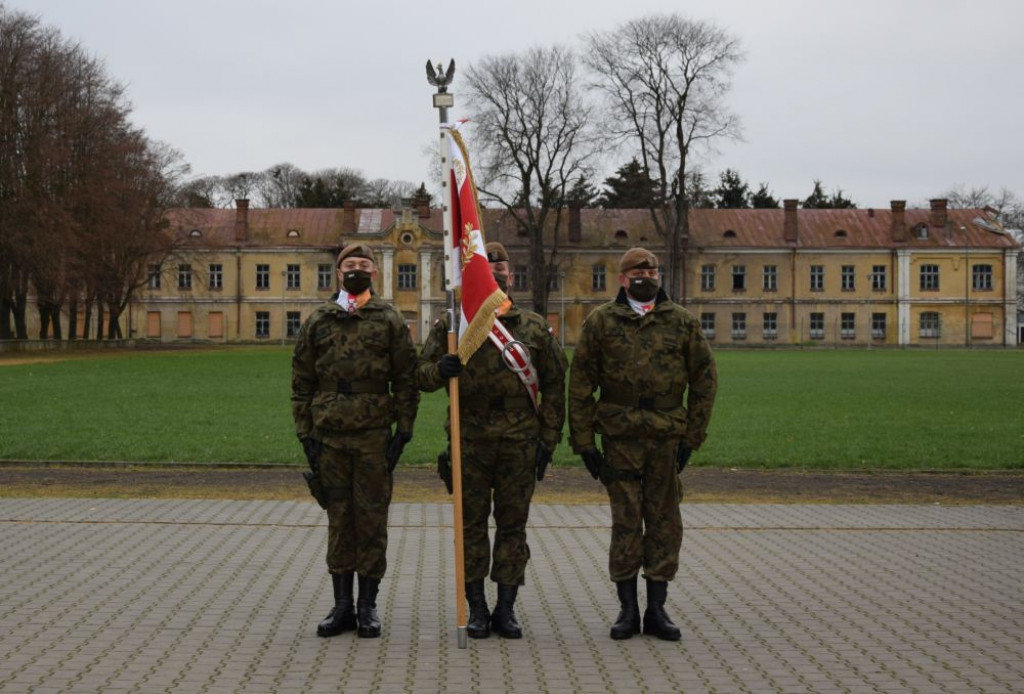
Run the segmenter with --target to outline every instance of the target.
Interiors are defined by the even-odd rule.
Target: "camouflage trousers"
[[[331,573],[357,573],[367,578],[380,579],[386,573],[387,525],[389,505],[392,497],[393,477],[388,471],[385,458],[388,430],[383,428],[354,433],[324,444],[320,467],[328,500],[327,512],[328,520],[327,566]]]
[[[683,532],[680,504],[681,486],[677,473],[676,457],[677,439],[656,440],[652,438],[630,439],[604,437],[603,442],[605,460],[615,478],[606,483],[612,515],[612,531],[610,547],[609,568],[611,580],[617,582],[632,579],[642,569],[646,578],[659,581],[671,581],[677,572]]]
[[[525,582],[525,570],[530,554],[526,538],[526,526],[535,485],[535,443],[530,441],[498,439],[463,440],[462,461],[465,581],[472,581],[487,578],[491,555],[488,527],[493,495],[493,511],[496,527],[490,578],[497,583],[522,586]]]

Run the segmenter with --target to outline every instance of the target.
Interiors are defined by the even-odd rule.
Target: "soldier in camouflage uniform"
[[[570,440],[574,451],[581,455],[588,470],[608,488],[613,522],[609,563],[611,580],[615,582],[622,610],[611,630],[612,639],[628,639],[641,630],[637,591],[637,574],[642,568],[647,584],[647,607],[643,617],[643,632],[667,640],[679,640],[680,632],[664,610],[668,583],[677,573],[682,536],[681,489],[678,477],[692,453],[704,441],[716,391],[717,377],[714,359],[697,321],[687,310],[671,301],[660,287],[657,256],[642,248],[632,248],[621,257],[619,279],[621,287],[616,299],[595,309],[584,322],[571,369],[569,391]],[[602,435],[603,453],[596,447],[595,435]]]
[[[292,407],[297,433],[313,472],[306,475],[318,501],[328,512],[327,566],[331,575],[335,606],[318,626],[317,634],[325,638],[356,629],[360,637],[378,637],[382,631],[375,604],[379,584],[386,571],[387,517],[393,489],[393,470],[406,443],[411,439],[419,398],[415,380],[416,350],[402,315],[374,295],[370,286],[377,272],[373,251],[365,245],[351,244],[342,250],[336,267],[343,288],[335,299],[316,308],[298,332],[292,363]],[[353,602],[353,576],[358,574],[358,603]]]
[[[513,305],[497,319],[527,348],[539,380],[539,408],[535,411],[522,380],[505,364],[501,352],[489,341],[481,346],[463,368],[457,355],[447,353],[448,316],[435,323],[424,344],[417,373],[420,388],[430,392],[447,385],[448,379],[459,375],[466,592],[470,613],[466,631],[471,638],[486,638],[492,630],[504,638],[521,638],[522,632],[513,610],[519,586],[525,583],[525,570],[530,554],[525,531],[535,481],[542,480],[554,450],[560,439],[564,421],[564,378],[568,363],[545,318]],[[505,292],[514,281],[506,251],[500,243],[488,243],[485,248],[495,279]],[[497,603],[491,616],[486,600],[484,582],[490,564],[490,579],[497,583]],[[492,495],[496,528],[492,564],[488,531]]]

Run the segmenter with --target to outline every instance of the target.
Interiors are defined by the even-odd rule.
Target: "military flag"
[[[449,289],[456,291],[459,298],[460,314],[458,334],[458,355],[465,364],[475,351],[488,339],[495,322],[495,312],[508,299],[495,282],[485,251],[485,241],[475,184],[470,166],[469,156],[458,128],[464,120],[449,128],[450,156],[449,180],[451,193],[451,235],[449,239],[447,272],[450,279]]]

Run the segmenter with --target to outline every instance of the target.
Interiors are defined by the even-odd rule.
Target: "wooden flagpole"
[[[454,248],[452,216],[453,192],[450,185],[451,175],[451,159],[446,126],[448,122],[448,108],[454,104],[453,95],[447,93],[447,87],[454,75],[454,59],[445,72],[440,63],[436,72],[428,60],[427,67],[428,81],[439,89],[434,96],[434,107],[439,109],[441,172],[441,197],[443,208],[448,324],[448,353],[458,355],[457,342],[459,313],[453,283],[455,263],[461,262],[459,250]],[[460,425],[458,377],[449,380],[450,415],[450,457],[453,493],[457,638],[458,648],[465,649],[468,645],[464,553]]]

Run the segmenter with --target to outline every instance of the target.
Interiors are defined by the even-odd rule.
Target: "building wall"
[[[691,249],[686,258],[685,305],[695,316],[714,315],[713,344],[743,346],[813,344],[861,346],[876,345],[1000,345],[1016,343],[1015,294],[1007,289],[1016,276],[1016,250],[969,249],[811,248],[710,248]],[[334,252],[319,248],[267,248],[253,242],[234,248],[193,248],[162,268],[159,289],[141,289],[121,321],[127,337],[164,342],[282,342],[290,339],[289,326],[293,329],[337,289]],[[427,232],[414,215],[400,215],[388,230],[358,236],[378,253],[379,273],[373,289],[403,314],[417,343],[446,309],[443,253],[437,232]],[[618,261],[625,247],[599,248],[561,244],[557,263],[558,285],[549,293],[547,318],[557,336],[569,345],[576,343],[583,320],[596,307],[614,298],[619,289]],[[521,281],[529,265],[524,243],[506,244]],[[991,266],[991,289],[974,289],[972,268],[977,265]],[[938,267],[938,288],[922,290],[920,276],[924,265]],[[178,265],[192,266],[192,288],[178,288]],[[287,265],[299,265],[301,279],[297,288],[287,287]],[[511,293],[520,304],[530,308],[530,290],[520,284]],[[701,287],[702,267],[714,268],[714,288]],[[210,264],[221,265],[221,288],[210,286]],[[885,269],[884,288],[875,288],[871,281],[876,265]],[[764,314],[775,313],[776,334],[765,335]],[[775,289],[764,287],[764,267],[775,267]],[[319,266],[330,266],[330,281],[325,288],[318,285]],[[733,314],[745,316],[745,332],[733,334]],[[268,265],[267,286],[257,286],[258,265]],[[821,289],[811,287],[813,267],[824,271]],[[733,270],[745,268],[743,287],[733,286]],[[402,265],[415,269],[410,285],[403,285]],[[884,331],[873,331],[873,316],[884,316]],[[852,286],[843,286],[844,267],[852,267]],[[595,268],[603,268],[604,285],[595,284]],[[924,314],[937,315],[937,330],[926,328],[932,318]],[[36,311],[29,310],[30,323],[37,320]],[[657,253],[664,254],[655,244],[646,244]]]

